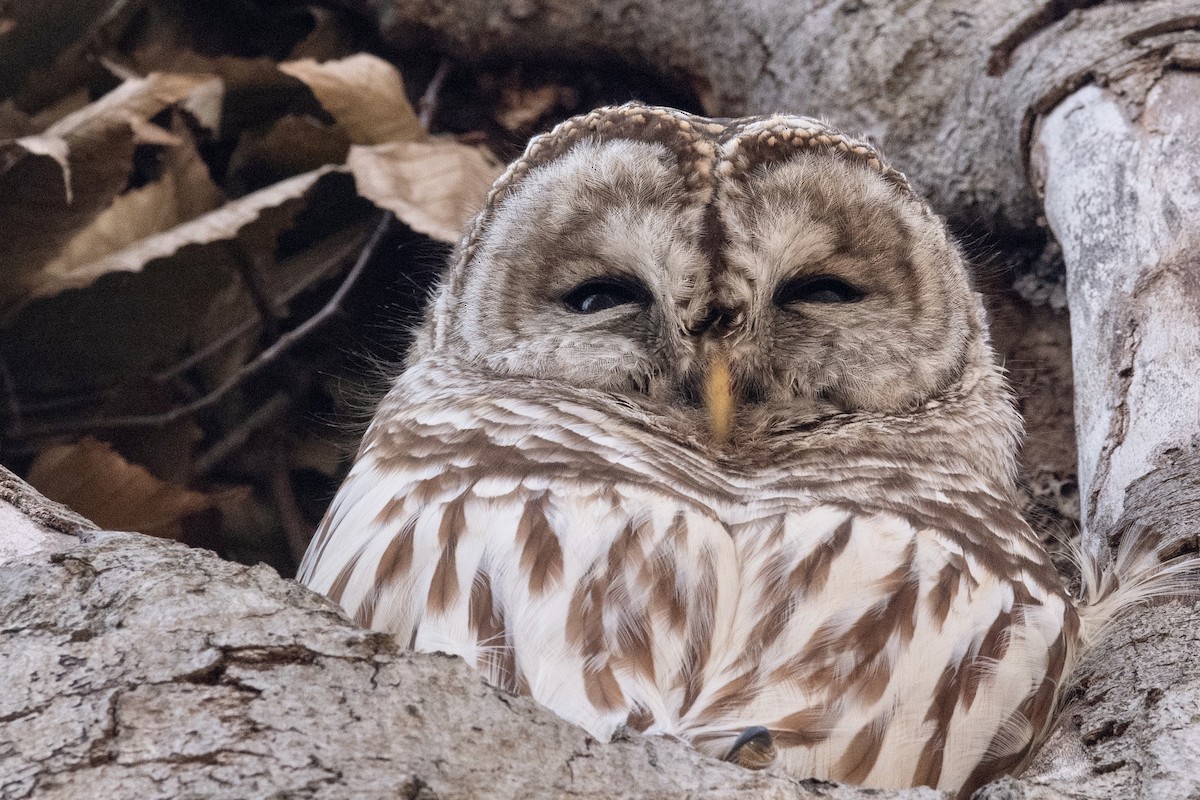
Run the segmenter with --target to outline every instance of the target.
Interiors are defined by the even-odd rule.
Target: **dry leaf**
[[[199,89],[207,84],[219,83],[219,79],[210,74],[177,74],[155,73],[141,79],[128,80],[93,103],[60,119],[43,132],[40,136],[62,138],[76,147],[83,143],[101,143],[116,131],[127,130],[132,120],[148,120],[164,109],[185,100]],[[203,127],[215,129],[220,121],[202,108],[197,120]]]
[[[400,73],[388,62],[368,54],[357,54],[344,59],[320,63],[307,59],[279,64],[279,70],[306,83],[321,105],[340,125],[354,144],[369,145],[405,141],[418,141],[425,138],[425,134],[407,98]]]
[[[396,143],[371,147],[352,146],[346,164],[354,176],[359,194],[381,207],[389,210],[414,230],[445,242],[457,242],[470,218],[483,206],[488,190],[501,171],[501,165],[482,148],[463,145],[447,138],[423,142]]]
[[[39,273],[27,289],[30,298],[54,296],[66,290],[88,286],[101,276],[114,272],[139,272],[150,262],[170,256],[185,246],[236,238],[240,230],[266,210],[303,195],[329,167],[284,181],[225,205],[199,217],[156,234],[134,241],[124,248],[84,263],[67,262],[64,266]],[[139,197],[131,201],[131,213],[143,206],[144,198]],[[123,204],[116,213],[120,214],[126,210]],[[95,237],[100,238],[105,233],[98,231]]]
[[[224,201],[224,195],[211,180],[208,170],[185,127],[177,124],[175,134],[167,134],[177,143],[168,153],[162,178],[119,196],[85,228],[78,232],[66,245],[57,257],[42,268],[28,288],[30,298],[55,294],[65,289],[87,285],[110,269],[104,257],[219,207]],[[168,133],[146,123],[149,128]]]
[[[339,126],[325,124],[308,116],[288,115],[279,120],[267,130],[248,131],[242,135],[229,161],[226,180],[234,193],[245,193],[317,168],[326,164],[340,164],[344,162],[351,143]]]
[[[497,121],[506,129],[513,132],[523,131],[527,133],[544,116],[561,103],[572,107],[577,101],[572,90],[557,85],[547,84],[536,88],[507,87],[502,91],[500,104],[495,113]]]
[[[31,484],[49,498],[65,504],[105,529],[134,531],[177,540],[181,534],[183,518],[207,509],[213,504],[205,495],[160,480],[143,467],[127,461],[107,444],[90,437],[85,437],[76,444],[51,446],[36,458],[27,477]]]
[[[164,109],[187,99],[190,94],[213,83],[209,75],[153,75],[143,79],[128,81],[96,102],[57,121],[43,133],[0,144],[0,228],[6,235],[0,238],[0,310],[11,311],[28,299],[28,285],[37,280],[38,269],[58,256],[61,248],[108,206],[128,184],[139,129],[145,134],[144,123]]]
[[[327,168],[289,180],[232,202],[198,218],[142,240],[73,271],[71,280],[95,282],[85,288],[66,290],[60,283],[50,294],[27,305],[6,324],[0,336],[0,355],[7,361],[19,391],[29,398],[54,397],[101,390],[145,379],[228,333],[236,337],[219,351],[219,359],[205,360],[206,375],[217,381],[244,362],[244,352],[234,346],[242,336],[254,338],[258,311],[240,276],[247,262],[268,275],[274,270],[275,251],[280,232],[291,228],[318,188],[329,202],[345,206],[354,201],[352,178]],[[122,410],[104,408],[108,414]]]

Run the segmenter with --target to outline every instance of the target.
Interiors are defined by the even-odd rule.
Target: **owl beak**
[[[728,357],[722,349],[715,349],[710,356],[704,382],[703,397],[709,420],[710,432],[719,445],[728,441],[735,409],[735,401]]]

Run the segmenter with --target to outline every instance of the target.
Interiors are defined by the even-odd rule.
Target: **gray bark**
[[[840,129],[867,134],[937,208],[956,222],[1022,229],[1034,228],[1042,208],[1023,171],[1034,121],[1084,83],[1103,84],[1135,67],[1146,76],[1189,60],[1188,43],[1198,41],[1196,0],[1145,0],[1096,4],[1093,0],[906,0],[694,0],[670,2],[636,0],[342,0],[374,14],[385,35],[402,45],[427,46],[432,38],[440,47],[468,61],[491,57],[581,59],[612,56],[673,75],[697,88],[709,114],[731,116],[780,110],[824,117]]]
[[[1086,86],[1060,103],[1039,125],[1033,161],[1035,175],[1045,194],[1045,215],[1062,246],[1068,274],[1076,383],[1076,422],[1080,448],[1081,511],[1094,553],[1133,524],[1174,540],[1197,537],[1200,491],[1193,477],[1200,473],[1200,115],[1200,72],[1175,71],[1148,77],[1136,72],[1110,87]],[[1150,477],[1161,469],[1173,479]]]

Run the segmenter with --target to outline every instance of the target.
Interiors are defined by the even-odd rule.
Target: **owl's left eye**
[[[592,314],[626,304],[640,304],[648,302],[651,293],[640,282],[629,278],[602,278],[586,281],[568,292],[563,298],[564,304],[574,312],[586,314]]]
[[[788,305],[794,303],[814,303],[827,304],[856,302],[866,296],[864,292],[850,283],[830,275],[818,275],[820,276],[796,278],[786,282],[776,291],[775,302],[780,305]]]

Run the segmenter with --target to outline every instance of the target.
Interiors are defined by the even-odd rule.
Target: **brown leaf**
[[[35,459],[27,478],[30,483],[49,498],[65,504],[105,529],[135,531],[177,540],[182,532],[182,522],[185,517],[212,507],[212,501],[203,494],[159,480],[143,467],[128,462],[107,444],[89,436],[74,444],[53,446],[44,451]]]
[[[248,263],[268,275],[273,271],[277,236],[294,224],[297,215],[305,209],[314,190],[329,182],[330,202],[353,202],[352,179],[326,168],[285,181],[225,205],[198,218],[143,239],[73,270],[73,279],[93,281],[85,288],[67,289],[59,284],[57,294],[36,299],[11,317],[0,333],[0,355],[7,361],[20,391],[28,397],[54,397],[94,391],[148,378],[229,333],[216,358],[205,359],[205,374],[215,380],[243,364],[246,352],[237,342],[255,339],[259,315],[240,275]]]
[[[178,143],[168,153],[162,177],[158,180],[120,195],[86,227],[76,233],[55,258],[40,269],[26,285],[29,298],[54,295],[66,289],[86,286],[118,264],[130,265],[128,261],[111,260],[104,258],[134,245],[142,239],[161,233],[219,207],[225,198],[210,178],[207,166],[201,159],[185,127],[178,125],[176,134],[166,134]],[[168,133],[146,123],[142,128],[143,136],[151,130]]]
[[[406,96],[403,81],[398,71],[389,63],[369,54],[361,53],[344,59],[319,63],[308,59],[283,63],[278,66],[281,71],[302,81],[310,88],[323,108],[338,122],[354,144],[369,145],[405,141],[418,141],[425,138],[425,134]]]
[[[355,177],[359,194],[381,207],[389,210],[414,230],[445,242],[456,243],[468,221],[482,206],[491,185],[501,172],[501,166],[485,149],[463,145],[448,139],[437,139],[424,142],[405,142],[368,147],[352,146],[346,165]]]
[[[0,143],[0,229],[6,232],[0,239],[0,309],[11,311],[29,298],[29,286],[43,265],[57,257],[62,247],[107,208],[128,183],[138,131],[149,119],[171,105],[183,102],[197,90],[212,84],[212,77],[200,75],[152,75],[146,78],[128,81],[96,102],[57,121],[41,134]]]
[[[149,262],[170,256],[185,246],[236,238],[242,227],[259,217],[262,212],[280,205],[287,200],[302,196],[327,169],[322,169],[302,175],[226,204],[199,217],[130,243],[124,248],[104,254],[95,260],[84,262],[52,262],[48,267],[49,272],[32,284],[29,290],[30,296],[35,298],[55,295],[67,289],[87,286],[103,275],[113,272],[138,272]],[[128,204],[120,204],[111,221],[119,224],[119,215],[148,209],[146,202],[154,199],[155,191],[147,197],[131,192],[136,195]],[[153,220],[135,220],[131,218],[129,223],[144,226],[148,229],[156,227]],[[172,188],[167,185],[156,192],[161,196],[167,194]],[[105,235],[105,231],[96,231],[93,238],[100,239]],[[85,240],[79,247],[86,247],[92,243]]]
[[[268,129],[248,131],[242,135],[230,159],[227,180],[236,194],[244,189],[255,190],[275,182],[318,168],[324,164],[343,164],[351,143],[340,126],[325,124],[308,116],[288,115],[279,120]]]
[[[560,104],[571,108],[579,101],[572,89],[551,84],[546,84],[535,88],[526,88],[519,86],[506,87],[502,90],[499,106],[495,113],[497,121],[506,129],[513,132],[530,132],[540,119]]]

